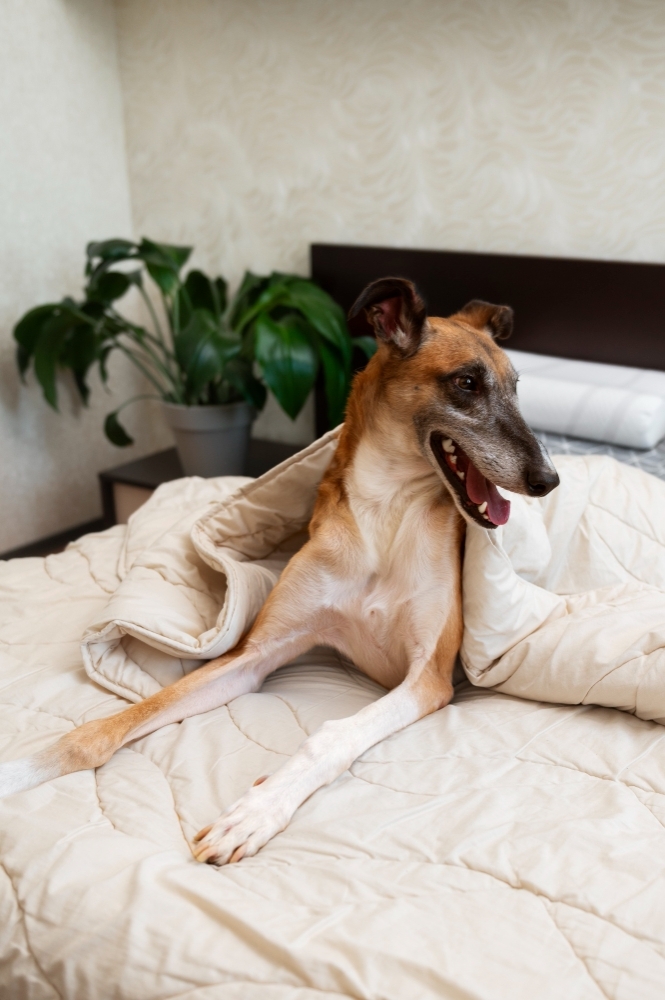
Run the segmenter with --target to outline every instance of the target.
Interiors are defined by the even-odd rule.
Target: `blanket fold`
[[[233,476],[204,480],[194,477],[165,484],[131,517],[121,563],[124,577],[101,617],[87,629],[82,642],[83,661],[88,675],[104,687],[132,701],[139,702],[208,660],[234,647],[253,622],[291,555],[303,543],[319,483],[337,445],[338,428],[256,480]]]
[[[471,683],[534,700],[572,704],[594,704],[627,710],[644,719],[665,722],[665,482],[604,456],[559,456],[554,460],[561,477],[561,486],[542,501],[513,496],[510,523],[491,534],[474,527],[468,529],[463,578],[465,626],[461,657]]]

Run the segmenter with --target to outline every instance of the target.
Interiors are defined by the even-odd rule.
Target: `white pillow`
[[[628,447],[646,449],[653,448],[665,435],[665,372],[559,358],[513,350],[506,350],[520,377],[518,384],[518,396],[522,412],[527,422],[536,429]]]

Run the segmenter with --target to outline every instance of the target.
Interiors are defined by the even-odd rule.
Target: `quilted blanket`
[[[642,718],[665,723],[665,482],[604,456],[561,457],[556,461],[562,485],[542,501],[514,495],[509,523],[491,532],[472,525],[468,527],[464,568],[464,638],[460,659],[471,682],[513,694],[556,703],[595,704],[628,710]],[[140,700],[209,658],[231,649],[251,624],[290,556],[303,542],[319,482],[337,445],[335,430],[258,480],[183,480],[161,488],[154,500],[134,516],[122,560],[124,580],[84,638],[83,657],[90,677],[129,700]]]
[[[557,459],[563,486],[543,502],[516,500],[510,522],[500,534],[469,530],[466,553],[464,666],[476,686],[462,682],[451,705],[369,750],[342,777],[307,801],[287,828],[253,858],[219,870],[193,862],[187,841],[260,775],[275,770],[323,720],[350,715],[383,692],[330,650],[316,649],[268,678],[261,691],[137,741],[96,771],[73,774],[0,801],[0,996],[11,998],[263,1000],[418,997],[492,1000],[661,998],[665,991],[665,729],[663,699],[664,484],[606,459]],[[185,480],[162,488],[128,525],[82,539],[57,556],[0,563],[0,757],[3,761],[32,753],[85,720],[114,713],[235,642],[300,542],[316,484],[336,444],[334,434],[261,480]]]

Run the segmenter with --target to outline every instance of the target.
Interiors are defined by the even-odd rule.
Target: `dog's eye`
[[[461,389],[468,392],[478,392],[480,388],[478,380],[472,376],[464,375],[455,379],[455,384]]]

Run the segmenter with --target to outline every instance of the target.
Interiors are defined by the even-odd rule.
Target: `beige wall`
[[[116,0],[118,48],[134,231],[161,239],[196,243],[198,264],[238,280],[244,268],[307,270],[307,244],[317,240],[665,261],[665,2],[654,0]],[[0,123],[12,146],[0,145],[0,182],[12,193],[2,231],[5,289],[0,315],[3,358],[0,419],[13,488],[0,483],[3,518],[0,546],[95,515],[91,470],[119,458],[101,443],[99,414],[110,408],[104,398],[83,421],[51,417],[33,391],[19,393],[7,358],[8,326],[23,307],[78,282],[81,246],[91,236],[127,230],[129,219],[111,11],[102,0],[7,0],[0,52],[19,103],[0,92]],[[257,425],[257,432],[306,440],[312,433],[311,412],[295,428],[273,411]],[[153,441],[145,432],[140,447],[148,451]]]
[[[659,0],[225,0],[118,0],[119,45],[134,218],[138,231],[197,243],[200,262],[237,280],[244,268],[307,270],[307,246],[313,240],[665,261],[665,2]],[[283,423],[272,414],[268,428],[282,435]]]
[[[136,228],[165,236],[196,239],[202,261],[237,278],[244,266],[307,269],[307,245],[314,239],[665,261],[665,4],[660,0],[217,0],[119,0],[117,6],[131,186]]]
[[[0,40],[0,552],[99,516],[101,511],[95,471],[169,444],[169,435],[159,427],[141,429],[140,446],[121,452],[105,441],[102,431],[103,416],[137,388],[133,373],[120,363],[113,370],[114,397],[94,390],[90,409],[77,414],[72,394],[61,390],[61,415],[55,415],[43,401],[33,378],[28,388],[21,387],[16,372],[11,328],[23,312],[34,305],[81,291],[85,244],[91,239],[132,233],[113,6],[106,0],[4,0]]]

